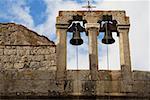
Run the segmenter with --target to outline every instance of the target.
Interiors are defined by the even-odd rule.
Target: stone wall
[[[47,38],[43,36],[37,34],[36,32],[32,31],[25,27],[21,25],[13,23],[0,23],[0,70],[13,70],[11,69],[20,70],[28,69],[35,70],[56,70],[56,45],[51,41]]]
[[[51,41],[47,38],[43,36],[41,36],[25,27],[24,26],[12,23],[0,23],[0,97],[3,96],[31,95],[43,95],[44,93],[48,93],[51,87],[49,87],[50,83],[54,82],[55,76],[55,71],[57,70],[56,63],[56,45]]]
[[[51,88],[51,84],[55,84],[55,72],[57,68],[56,67],[56,46],[54,45],[39,45],[35,46],[31,45],[6,45],[4,46],[0,46],[0,52],[1,50],[0,59],[0,96],[29,96],[27,95],[33,96],[37,95],[36,96],[40,95],[45,96],[43,95],[48,95],[49,91],[54,87],[52,86]]]
[[[0,99],[10,98],[10,100],[13,98],[46,98],[53,97],[57,98],[58,96],[64,98],[75,98],[79,99],[81,97],[88,99],[98,98],[104,98],[118,100],[121,98],[125,100],[124,98],[136,100],[137,99],[148,100],[150,97],[150,72],[142,71],[132,71],[131,74],[132,75],[131,80],[124,78],[124,73],[122,70],[116,71],[100,70],[95,73],[95,79],[91,78],[93,73],[89,70],[65,70],[64,72],[58,71],[57,64],[56,66],[57,59],[56,55],[58,51],[56,51],[56,46],[53,42],[42,36],[36,35],[38,34],[20,25],[14,24],[0,24]],[[58,77],[59,74],[63,74],[63,78]],[[13,31],[11,30],[16,29]]]
[[[65,80],[59,79],[56,78],[56,71],[52,71],[42,70],[44,71],[38,70],[4,70],[0,72],[0,96],[5,97],[5,96],[19,98],[28,96],[31,97],[41,97],[39,96],[46,97],[57,97],[57,96],[70,98],[71,96],[80,97],[85,96],[90,97],[94,97],[95,95],[98,99],[104,96],[112,98],[112,97],[133,98],[141,98],[147,100],[149,99],[150,93],[149,86],[150,88],[150,79],[148,78],[150,74],[149,72],[144,72],[134,71],[133,74],[133,81],[127,82],[128,81],[122,79],[121,76],[121,72],[119,71],[99,71],[98,76],[100,77],[99,80],[91,80],[91,76],[90,71],[87,70],[83,71],[66,71],[66,78]]]
[[[28,69],[35,70],[56,70],[56,51],[55,46],[47,45],[43,46],[45,45],[34,46],[26,45],[19,46],[15,45],[7,45],[3,46],[0,46],[0,70],[9,70],[13,69],[20,70]]]

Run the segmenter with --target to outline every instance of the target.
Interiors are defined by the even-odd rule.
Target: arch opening
[[[98,39],[98,69],[101,70],[118,70],[122,69],[120,67],[120,59],[119,44],[119,39],[116,34],[116,32],[114,32],[112,33],[114,40],[115,38],[115,43],[114,43],[110,45],[103,44],[101,41],[102,40],[104,36],[104,32],[100,32],[99,36],[97,37]]]
[[[89,70],[89,61],[88,46],[88,38],[85,34],[85,32],[81,32],[81,37],[83,40],[83,44],[78,46],[75,46],[70,44],[70,40],[72,37],[72,33],[68,32],[67,35],[67,70]],[[77,54],[78,52],[78,56]],[[78,58],[78,62],[77,60]]]

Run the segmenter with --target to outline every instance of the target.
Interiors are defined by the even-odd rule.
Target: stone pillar
[[[57,25],[56,27],[57,41],[56,45],[57,45],[56,49],[57,55],[57,79],[64,79],[66,75],[65,73],[66,71],[66,62],[67,64],[66,57],[67,52],[66,54],[67,49],[66,44],[66,38],[67,40],[66,36],[67,37],[66,33],[67,35],[67,26],[65,27],[62,25]]]
[[[128,34],[130,25],[118,25],[118,30],[120,34],[118,35],[120,35],[119,38],[120,52],[120,60],[122,75],[123,79],[128,80],[130,80],[132,76],[131,75],[131,64],[130,53],[129,42],[129,38]]]
[[[99,29],[100,25],[97,23],[88,23],[84,26],[86,26],[87,33],[89,38],[89,58],[90,62],[89,60],[90,65],[91,77],[92,80],[97,80],[97,76],[98,66],[98,53],[97,40],[97,36],[99,33]]]

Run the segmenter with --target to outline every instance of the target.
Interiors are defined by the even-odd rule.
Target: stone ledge
[[[8,99],[12,100],[21,99],[26,99],[31,100],[36,99],[40,99],[40,100],[44,99],[48,100],[46,99],[61,100],[67,100],[65,99],[70,100],[74,100],[78,99],[81,100],[79,99],[84,100],[88,100],[86,99],[91,100],[95,99],[100,100],[98,99],[107,100],[109,99],[114,100],[149,100],[150,96],[145,96],[143,97],[135,95],[129,95],[131,96],[123,95],[117,95],[119,96],[115,95],[117,96],[113,95],[115,96],[112,95],[105,94],[101,95],[97,96],[98,95],[90,96],[83,96],[85,95],[79,96],[70,95],[66,96],[47,96],[49,95],[45,96],[37,96],[33,95],[25,96],[0,96],[1,100],[5,100]]]

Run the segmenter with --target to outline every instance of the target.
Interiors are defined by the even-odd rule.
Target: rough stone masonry
[[[105,99],[124,100],[129,99],[133,100],[140,99],[145,100],[149,100],[150,96],[150,72],[142,71],[129,71],[130,67],[128,64],[129,60],[125,60],[122,56],[122,60],[121,70],[114,71],[108,70],[98,70],[94,69],[95,74],[90,70],[66,70],[66,42],[65,44],[66,36],[66,27],[68,27],[68,20],[72,18],[72,16],[78,14],[84,16],[85,19],[89,21],[90,24],[87,25],[90,32],[94,34],[94,32],[90,30],[91,28],[91,23],[93,23],[98,19],[97,16],[103,14],[109,13],[116,17],[121,23],[128,24],[128,19],[125,15],[125,11],[110,11],[106,12],[100,11],[92,12],[93,17],[88,13],[84,11],[60,11],[57,18],[56,29],[58,39],[60,39],[57,44],[51,41],[47,37],[41,36],[34,32],[21,25],[16,24],[12,23],[0,23],[0,99],[25,98],[25,99],[30,98],[52,98],[57,99],[61,98],[76,99]],[[125,48],[129,45],[121,45],[121,48]],[[123,31],[121,25],[119,30],[125,32]],[[124,43],[125,39],[119,42]],[[126,37],[124,34],[121,38]],[[125,57],[124,53],[121,55]],[[97,62],[92,61],[96,64]],[[92,47],[95,48],[95,46]]]

